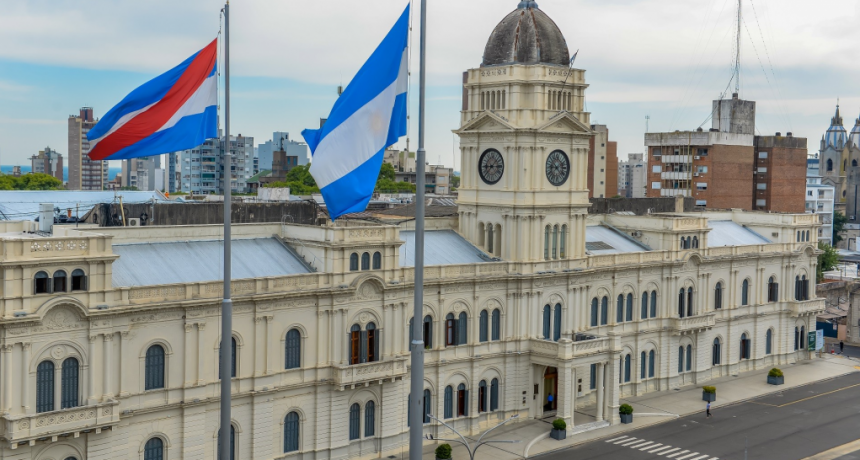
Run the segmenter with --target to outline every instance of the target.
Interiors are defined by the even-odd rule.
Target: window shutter
[[[381,359],[379,352],[381,337],[382,330],[377,328],[374,332],[374,347],[373,351],[374,361],[380,361]]]
[[[464,393],[465,394],[464,399],[465,403],[464,408],[464,416],[468,416],[469,414],[469,390],[465,390]]]
[[[366,363],[368,356],[368,336],[366,330],[362,330],[360,333],[360,341],[359,363]]]
[[[48,278],[46,279],[47,293],[53,293],[53,280],[52,278]]]

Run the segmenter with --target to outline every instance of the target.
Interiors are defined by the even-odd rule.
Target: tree
[[[456,189],[460,187],[461,180],[460,176],[454,174],[451,178],[451,183],[452,189]]]
[[[50,175],[39,173],[30,173],[19,177],[7,175],[0,175],[0,190],[62,190],[62,182]]]
[[[309,195],[320,192],[319,188],[314,185],[310,186],[300,181],[286,181],[284,182],[276,182],[265,185],[265,188],[290,188],[290,193],[293,195]]]
[[[833,220],[833,232],[832,239],[834,246],[843,240],[840,234],[843,230],[845,225],[847,222],[847,217],[842,213],[835,210]]]
[[[383,163],[378,177],[378,181],[381,180],[386,179],[393,182],[395,181],[395,172],[394,168],[391,164],[387,163]]]
[[[121,189],[119,190],[132,191],[139,191],[139,189],[135,186],[123,186],[119,188]]]
[[[310,165],[305,166],[299,165],[290,170],[285,177],[285,183],[294,182],[298,182],[309,187],[317,187],[316,183],[309,171]]]
[[[835,248],[822,242],[819,242],[818,247],[822,252],[818,255],[816,274],[817,282],[819,283],[823,281],[823,273],[835,269],[839,261],[839,256]]]

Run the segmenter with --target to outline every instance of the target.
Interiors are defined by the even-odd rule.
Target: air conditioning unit
[[[131,227],[139,227],[140,225],[140,219],[138,218],[130,218],[128,219],[128,223],[127,225]]]
[[[694,173],[694,177],[699,177],[700,174],[698,173]]]
[[[694,156],[694,160],[700,160],[701,157],[699,156]]]

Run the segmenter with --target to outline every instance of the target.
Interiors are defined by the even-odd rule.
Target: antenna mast
[[[739,84],[740,62],[740,54],[741,50],[740,46],[741,36],[742,10],[742,0],[738,0],[737,22],[736,43],[734,69],[735,89],[735,93],[739,94]]]

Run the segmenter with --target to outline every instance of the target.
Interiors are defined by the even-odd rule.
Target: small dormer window
[[[59,270],[54,273],[53,278],[53,292],[67,292],[67,279],[66,272],[62,270]]]
[[[51,293],[51,280],[46,272],[40,271],[35,274],[34,280],[34,294],[40,294]]]
[[[72,273],[71,291],[84,291],[88,289],[87,277],[84,271],[80,269],[75,269]]]

